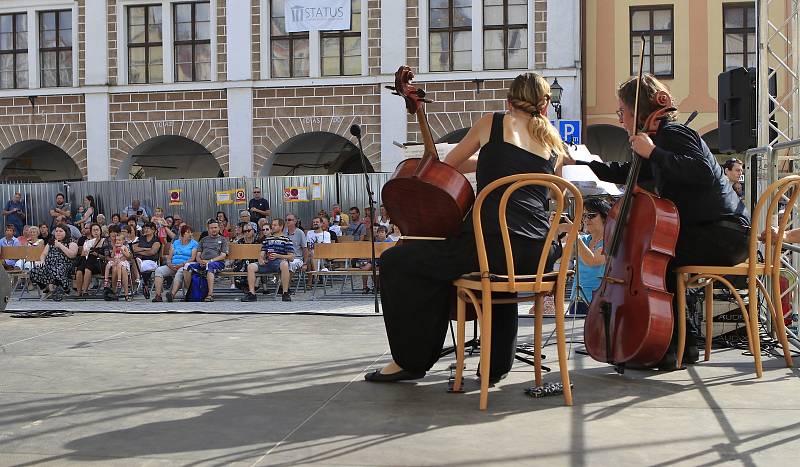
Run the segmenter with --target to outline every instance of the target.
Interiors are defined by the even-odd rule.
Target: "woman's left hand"
[[[651,138],[645,133],[639,133],[632,136],[629,139],[630,144],[635,153],[646,159],[649,159],[653,151],[656,147]]]

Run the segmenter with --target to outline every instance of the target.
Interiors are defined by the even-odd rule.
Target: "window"
[[[361,24],[360,0],[351,0],[351,29],[344,31],[321,32],[322,75],[326,76],[347,75],[361,75]]]
[[[27,14],[23,13],[0,15],[0,88],[6,89],[11,88],[28,88]]]
[[[309,77],[309,36],[307,32],[287,33],[285,27],[285,0],[271,0],[270,14],[271,18],[271,76],[275,78],[296,77]]]
[[[724,59],[723,64],[726,71],[734,68],[743,67],[749,68],[757,66],[757,58],[756,49],[757,45],[756,32],[756,16],[754,3],[748,4],[729,4],[723,6],[723,15]]]
[[[210,9],[209,2],[175,4],[173,15],[174,19],[175,75],[175,80],[179,82],[186,81],[209,81],[211,77]]]
[[[39,16],[39,42],[41,77],[41,87],[69,86],[73,85],[72,72],[72,10],[41,12]]]
[[[630,67],[632,76],[638,74],[639,58],[641,47],[641,36],[645,35],[646,44],[643,69],[654,76],[667,77],[672,77],[674,68],[673,15],[672,7],[638,7],[630,9],[631,39],[631,56]]]
[[[527,0],[484,0],[484,69],[525,69],[528,65],[527,54],[528,50],[527,29],[528,16],[527,11]]]
[[[150,83],[159,83],[163,81],[162,15],[162,7],[158,4],[157,5],[128,7],[128,63],[129,71],[128,82],[133,84]]]
[[[437,71],[471,70],[471,48],[472,0],[430,0],[429,7],[429,71]]]

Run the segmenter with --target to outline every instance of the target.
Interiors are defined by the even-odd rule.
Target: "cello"
[[[460,230],[462,222],[470,210],[475,200],[475,194],[469,181],[455,168],[440,161],[424,111],[424,103],[429,103],[424,90],[409,84],[415,75],[408,66],[401,66],[395,75],[395,86],[386,86],[405,99],[407,113],[416,115],[424,145],[424,155],[420,158],[406,159],[399,164],[390,179],[384,185],[381,192],[381,200],[405,238],[412,237],[432,239],[438,239],[456,234]]]
[[[668,350],[673,330],[672,294],[667,291],[665,277],[668,264],[674,255],[679,229],[679,218],[677,208],[673,203],[639,187],[637,181],[643,158],[632,151],[632,162],[626,183],[625,194],[612,208],[607,217],[604,236],[611,240],[607,245],[605,270],[600,286],[594,294],[585,321],[584,336],[587,352],[595,360],[612,364],[619,373],[623,373],[627,363],[650,366],[658,362]],[[652,100],[656,110],[646,118],[644,126],[640,131],[653,135],[658,131],[667,113],[675,110],[668,93],[658,92]],[[633,132],[637,132],[639,117],[638,112],[645,43],[643,36],[633,115],[634,127]]]

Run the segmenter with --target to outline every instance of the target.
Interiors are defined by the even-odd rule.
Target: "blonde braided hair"
[[[540,74],[530,72],[517,76],[512,83],[508,91],[507,98],[509,103],[512,107],[532,116],[528,127],[531,137],[542,144],[547,150],[557,156],[556,167],[560,164],[566,154],[565,147],[559,133],[542,111],[550,103],[550,86]]]

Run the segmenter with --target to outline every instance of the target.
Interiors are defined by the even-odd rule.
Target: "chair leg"
[[[490,368],[491,341],[492,325],[491,321],[492,314],[491,292],[486,286],[481,298],[482,309],[480,365],[480,381],[481,385],[479,406],[481,411],[488,409],[488,396]]]
[[[756,369],[756,377],[761,379],[763,372],[761,358],[759,330],[758,329],[759,320],[758,301],[758,291],[756,282],[758,278],[750,277],[748,289],[748,317],[750,321],[749,334],[750,347],[753,355]]]
[[[534,305],[535,324],[534,329],[534,358],[535,380],[535,385],[538,387],[542,385],[541,363],[542,345],[542,332],[544,300],[542,294],[536,294]]]
[[[463,374],[465,347],[465,319],[466,305],[465,301],[460,294],[457,294],[457,330],[456,353],[456,366],[455,379],[453,387],[453,392],[460,392],[461,390]]]
[[[705,286],[705,311],[706,325],[705,340],[704,361],[709,361],[712,346],[713,328],[713,281]]]
[[[792,367],[793,363],[784,321],[781,297],[780,282],[779,280],[772,280],[772,296],[774,297],[772,301],[773,307],[775,325],[777,334],[782,347],[785,360],[787,367]]]
[[[564,322],[564,300],[563,285],[560,285],[561,291],[555,295],[555,314],[559,368],[561,375],[565,404],[568,406],[573,406],[573,400],[568,369],[568,359],[566,347],[565,329]]]
[[[676,364],[678,369],[682,367],[685,345],[686,319],[686,282],[688,275],[681,273],[677,273],[677,286],[676,290],[677,306],[676,314],[678,321],[678,339],[676,355],[677,359]]]

